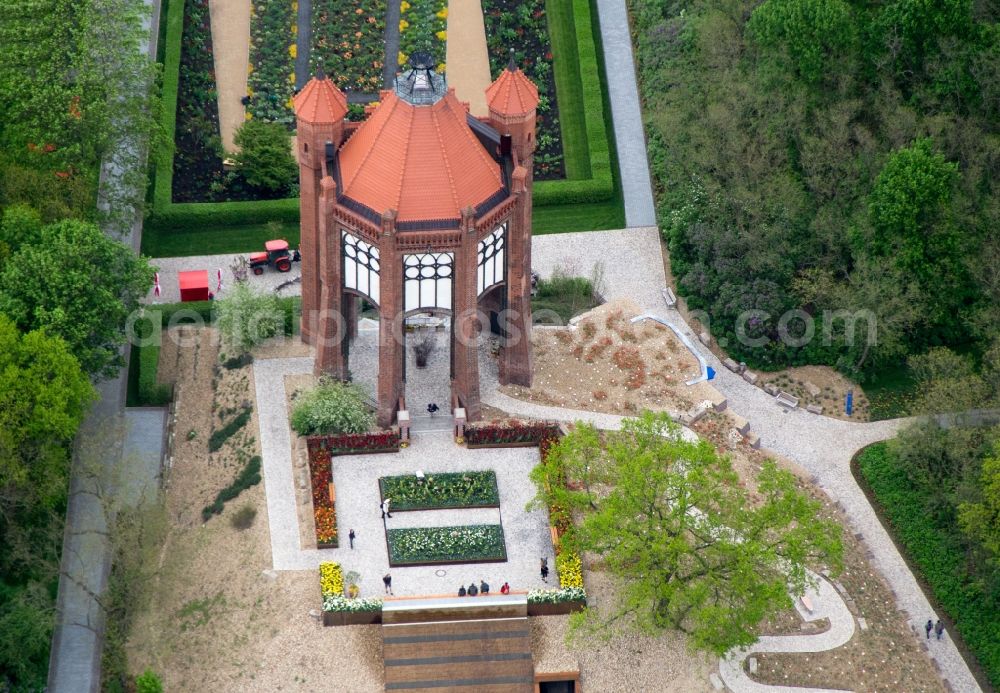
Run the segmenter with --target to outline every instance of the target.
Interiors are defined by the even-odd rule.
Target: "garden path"
[[[341,540],[340,548],[319,550],[301,547],[294,485],[303,473],[292,458],[291,437],[283,394],[285,375],[312,373],[312,358],[261,359],[253,362],[273,568],[277,570],[312,570],[325,560],[339,561],[346,571],[355,570],[363,575],[359,584],[363,596],[383,594],[381,576],[391,571],[395,595],[452,594],[460,586],[485,579],[492,585],[508,581],[515,590],[546,587],[538,572],[539,557],[546,556],[555,564],[546,511],[525,512],[525,505],[534,497],[534,487],[528,480],[528,473],[539,462],[537,447],[470,450],[454,444],[451,431],[423,433],[398,453],[345,456],[334,459],[333,476],[337,497],[337,522]],[[377,479],[381,476],[413,473],[419,468],[427,473],[490,470],[496,473],[501,505],[499,509],[473,509],[397,512],[386,523],[391,527],[440,526],[502,521],[509,560],[499,563],[389,568]],[[356,534],[355,549],[349,549],[346,533],[353,528]]]
[[[446,61],[448,86],[455,88],[458,100],[470,103],[470,112],[475,116],[488,116],[488,110],[485,97],[485,91],[492,81],[491,77],[483,13],[480,0],[450,0],[448,4]]]
[[[234,135],[245,119],[245,108],[240,100],[247,94],[247,72],[249,57],[249,41],[251,0],[209,0],[220,127],[223,148],[229,153],[235,152]]]

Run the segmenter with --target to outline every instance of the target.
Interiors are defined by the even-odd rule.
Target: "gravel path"
[[[296,21],[297,30],[296,41],[295,77],[296,89],[301,90],[308,82],[310,78],[311,30],[312,0],[298,0],[298,7]]]
[[[446,61],[448,82],[448,86],[454,88],[459,101],[469,102],[471,114],[475,116],[487,116],[489,112],[485,96],[485,91],[492,81],[491,77],[484,22],[480,0],[451,0],[448,4]]]
[[[210,0],[209,4],[220,128],[223,148],[228,152],[235,152],[234,135],[245,119],[245,108],[240,100],[247,94],[247,69],[249,58],[249,38],[251,11],[251,0]]]
[[[752,680],[743,669],[743,662],[751,653],[781,652],[802,653],[832,650],[848,642],[855,634],[856,626],[854,618],[841,596],[828,580],[814,574],[817,581],[817,589],[806,589],[806,595],[811,601],[813,608],[811,612],[806,610],[799,600],[795,600],[795,607],[804,621],[810,622],[829,618],[831,628],[821,633],[808,635],[762,636],[752,647],[736,649],[720,660],[719,668],[721,679],[733,693],[773,693],[777,691],[784,693],[826,693],[829,689],[765,685]]]
[[[178,273],[182,271],[209,270],[209,289],[218,298],[225,297],[227,289],[233,286],[234,282],[230,266],[239,258],[247,259],[249,252],[240,254],[235,254],[158,258],[151,263],[158,269],[161,292],[160,298],[155,297],[151,289],[145,300],[147,304],[163,304],[180,302],[180,294],[178,282]],[[290,281],[301,280],[301,264],[293,263],[290,272],[282,273],[267,267],[262,275],[249,274],[249,281],[252,286],[265,290],[272,290],[280,285]],[[278,292],[281,296],[301,295],[301,284],[297,282]],[[222,270],[223,280],[223,289],[220,293],[216,291],[218,268]]]

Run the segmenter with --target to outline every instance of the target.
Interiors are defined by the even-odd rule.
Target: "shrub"
[[[556,569],[558,573],[560,588],[583,588],[582,565],[579,555],[574,552],[564,550],[559,552],[556,558]]]
[[[251,417],[252,412],[252,408],[248,407],[241,411],[232,419],[221,428],[214,430],[209,438],[208,448],[210,452],[216,452],[224,445],[227,440],[244,427]]]
[[[231,517],[230,522],[233,527],[238,530],[246,530],[252,526],[257,514],[256,508],[252,504],[247,504],[243,506]]]
[[[243,123],[234,135],[234,143],[240,149],[234,157],[241,173],[250,185],[269,192],[281,194],[289,191],[298,174],[298,168],[292,155],[288,130],[282,124],[253,119]]]
[[[586,595],[585,590],[581,587],[575,587],[571,588],[551,589],[533,589],[529,591],[527,599],[529,604],[555,604],[576,601],[586,601]]]
[[[310,450],[315,449],[324,451],[331,455],[341,455],[380,452],[399,452],[401,439],[398,429],[394,429],[354,434],[344,434],[325,436],[313,436],[308,439]]]
[[[257,290],[247,283],[240,282],[235,284],[226,297],[216,302],[215,318],[223,343],[241,355],[267,339],[283,332],[284,318],[276,296]]]
[[[137,693],[163,693],[163,685],[159,676],[148,667],[144,673],[136,677],[135,681]]]
[[[355,385],[331,381],[324,381],[317,387],[299,396],[293,408],[291,419],[291,427],[301,435],[352,433],[361,433],[367,431],[374,426],[375,421],[374,417],[365,401],[365,396],[359,387]]]
[[[217,495],[212,504],[202,509],[202,520],[207,522],[214,514],[219,514],[223,511],[225,503],[236,498],[242,491],[255,485],[261,481],[260,471],[262,459],[258,456],[254,456],[247,463],[232,484],[221,490]]]

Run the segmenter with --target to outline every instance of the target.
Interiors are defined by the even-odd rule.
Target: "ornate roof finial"
[[[515,49],[510,47],[509,52],[509,61],[507,67],[508,71],[514,72],[518,69],[515,60]]]

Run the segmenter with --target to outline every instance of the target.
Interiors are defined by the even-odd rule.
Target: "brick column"
[[[301,336],[303,341],[310,344],[314,343],[313,335],[317,328],[317,310],[320,302],[321,282],[319,267],[320,263],[320,235],[318,231],[320,198],[322,169],[312,167],[312,162],[300,156],[300,238],[302,287],[302,303]]]
[[[534,358],[531,345],[531,225],[530,172],[519,166],[514,172],[513,189],[518,201],[510,219],[507,244],[507,306],[506,325],[509,335],[503,346],[500,362],[500,384],[513,384],[531,387]]]
[[[339,380],[345,379],[347,374],[343,345],[345,334],[342,302],[343,296],[341,250],[341,236],[337,225],[331,217],[336,200],[336,183],[328,176],[321,181],[318,225],[318,273],[320,280],[320,291],[317,307],[313,312],[316,328],[312,340],[317,349],[314,371],[316,375],[328,375]],[[305,316],[305,304],[303,300],[303,315]]]
[[[454,327],[451,347],[454,370],[452,385],[452,394],[459,397],[466,410],[468,421],[478,421],[481,416],[477,342],[480,326],[477,314],[477,237],[474,212],[471,207],[462,211],[462,238],[460,246],[455,255],[453,278],[454,285],[453,315]]]
[[[378,406],[377,418],[380,426],[385,427],[392,425],[402,388],[403,347],[401,342],[403,326],[403,297],[401,257],[395,246],[395,210],[390,210],[383,214],[382,227],[378,242],[381,262],[380,283],[379,365],[377,394]]]

